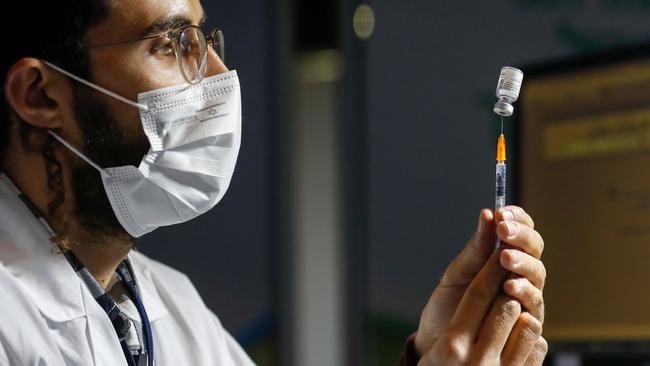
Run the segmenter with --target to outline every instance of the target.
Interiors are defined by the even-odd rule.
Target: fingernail
[[[510,289],[512,293],[516,293],[519,291],[519,287],[517,281],[511,280],[510,280],[506,282],[510,288]]]
[[[519,251],[514,250],[509,252],[511,259],[513,265],[517,265],[522,262],[523,258],[523,257]]]
[[[507,227],[508,231],[508,236],[511,237],[517,235],[519,231],[519,229],[518,225],[514,222],[510,221],[506,221],[505,223]]]
[[[482,233],[484,228],[484,222],[482,212],[479,216],[478,224],[478,228],[477,229],[478,233]]]
[[[502,215],[504,220],[514,220],[514,215],[512,211],[508,210],[504,210],[503,212],[502,210]]]

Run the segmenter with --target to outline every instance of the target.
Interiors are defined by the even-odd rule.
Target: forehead
[[[186,18],[189,23],[198,25],[204,14],[199,0],[113,0],[109,16],[105,20],[88,30],[87,39],[89,45],[105,44],[138,38],[145,35],[146,31],[156,24],[171,18]]]

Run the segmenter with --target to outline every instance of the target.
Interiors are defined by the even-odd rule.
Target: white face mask
[[[235,71],[205,78],[199,84],[168,87],[139,94],[137,103],[127,99],[78,77],[46,61],[45,64],[75,80],[139,109],[141,122],[151,147],[138,166],[100,167],[54,132],[48,131],[60,142],[100,172],[105,190],[115,214],[123,228],[133,237],[139,237],[160,227],[188,221],[208,211],[220,201],[227,189],[234,171],[241,141],[241,101],[239,81]]]

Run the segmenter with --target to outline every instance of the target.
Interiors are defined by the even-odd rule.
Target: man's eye
[[[170,42],[166,42],[166,43],[156,46],[153,51],[157,54],[162,56],[166,56],[170,55],[174,53],[174,47],[172,43]]]
[[[190,40],[181,44],[180,50],[181,49],[182,56],[194,55],[192,54],[197,53],[200,48],[200,44],[198,40]]]

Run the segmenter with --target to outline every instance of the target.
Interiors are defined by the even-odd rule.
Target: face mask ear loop
[[[148,111],[148,106],[137,103],[132,101],[117,94],[102,87],[92,83],[73,74],[57,66],[46,61],[41,61],[48,66],[57,71],[85,85],[103,93],[143,111]]]
[[[54,132],[50,130],[46,131],[52,135],[52,136],[69,149],[101,173],[103,172],[103,169],[87,157],[77,149],[69,143]]]

